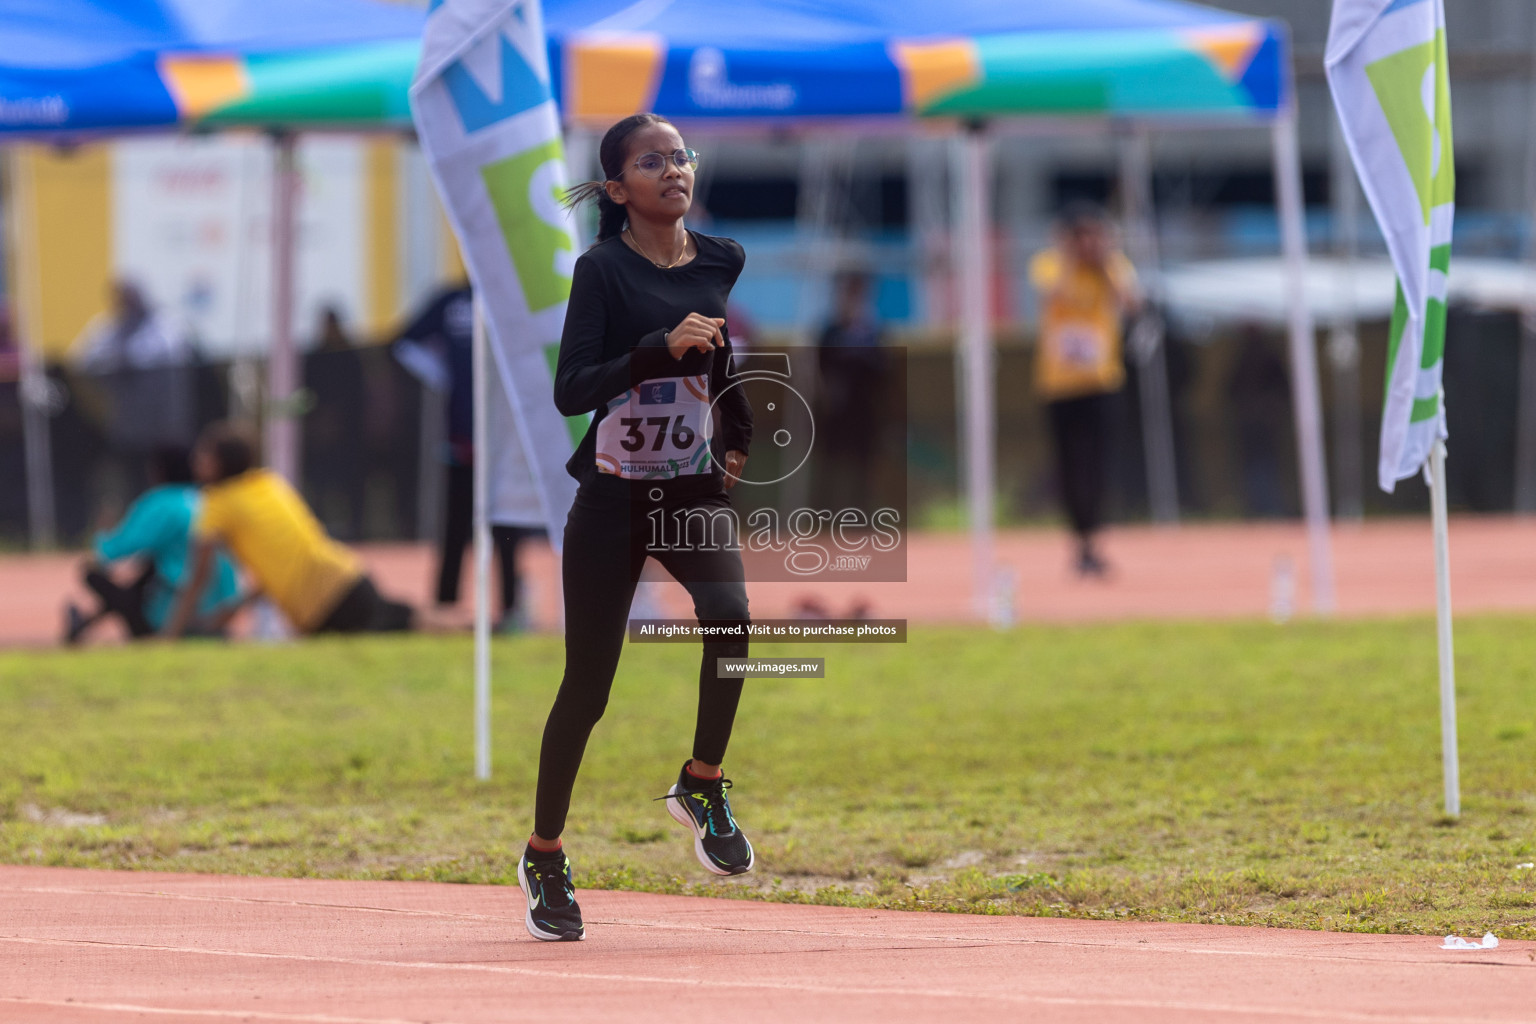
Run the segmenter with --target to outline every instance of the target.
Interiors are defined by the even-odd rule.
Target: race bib
[[[1093,323],[1069,322],[1060,325],[1056,333],[1057,356],[1063,365],[1075,369],[1088,370],[1097,368],[1106,358],[1108,347],[1108,340],[1103,330]]]
[[[665,479],[711,472],[712,464],[709,445],[710,428],[708,378],[701,376],[665,378],[644,381],[611,401],[598,429],[596,440],[596,467],[600,472],[628,479]]]

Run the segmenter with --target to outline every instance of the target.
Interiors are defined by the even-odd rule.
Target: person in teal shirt
[[[187,451],[168,448],[156,452],[149,471],[155,484],[134,502],[115,529],[98,533],[92,544],[94,559],[85,566],[84,581],[100,600],[100,608],[87,614],[71,603],[66,606],[65,642],[78,643],[95,623],[112,614],[120,616],[135,640],[160,632],[188,575],[189,541],[201,499],[199,489],[193,484]],[[222,553],[197,606],[199,620],[218,621],[221,609],[238,598],[238,582],[233,564]],[[106,571],[110,564],[132,558],[142,559],[146,567],[125,587]]]

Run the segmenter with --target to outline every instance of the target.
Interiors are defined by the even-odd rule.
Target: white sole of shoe
[[[755,849],[751,849],[749,841],[749,862],[743,871],[734,873],[720,868],[711,860],[703,847],[702,840],[706,830],[698,826],[678,799],[668,799],[665,804],[671,817],[693,833],[696,858],[711,873],[721,876],[728,877],[734,874],[743,874],[751,871],[755,863]],[[676,783],[669,788],[669,797],[674,796],[680,791]]]
[[[532,908],[530,904],[525,913],[525,928],[533,938],[542,941],[554,942],[561,941],[582,941],[586,937],[584,932],[572,938],[566,933],[559,933],[551,932],[541,929],[534,921],[532,917]],[[523,862],[520,856],[518,863],[517,875],[519,886],[526,900],[531,904],[532,897],[529,890],[529,885],[524,872]]]

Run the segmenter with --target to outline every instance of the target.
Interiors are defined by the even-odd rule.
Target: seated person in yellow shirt
[[[1122,355],[1122,318],[1139,310],[1141,298],[1134,267],[1113,244],[1110,227],[1101,210],[1089,204],[1075,204],[1064,211],[1058,223],[1057,245],[1036,255],[1029,266],[1030,279],[1040,296],[1040,324],[1034,387],[1046,404],[1055,443],[1059,488],[1078,543],[1077,570],[1083,575],[1102,575],[1108,570],[1093,542],[1101,523],[1106,467],[1109,398],[1124,385],[1125,371]]]
[[[306,634],[404,631],[412,628],[414,613],[409,606],[381,597],[354,553],[330,538],[298,493],[279,474],[256,466],[255,445],[242,431],[223,423],[210,426],[201,436],[192,455],[194,475],[203,488],[203,500],[192,530],[194,545],[192,578],[162,631],[175,638],[186,628],[193,610],[189,595],[198,593],[205,576],[211,571],[218,546],[226,548],[253,580],[256,588],[244,595],[237,608],[265,593],[298,632]]]

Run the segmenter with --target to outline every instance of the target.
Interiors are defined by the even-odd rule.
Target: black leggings
[[[647,556],[654,557],[691,594],[699,621],[748,622],[749,611],[740,551],[723,545],[721,550],[652,549],[650,514],[657,506],[627,497],[627,482],[602,478],[579,489],[565,527],[562,565],[565,611],[566,669],[543,734],[536,799],[535,832],[546,840],[559,837],[565,825],[571,793],[590,733],[604,712],[625,638],[632,597]],[[719,764],[724,760],[742,688],[741,679],[717,679],[716,658],[744,658],[749,650],[747,640],[704,641],[699,678],[699,697],[692,756],[703,763]],[[660,509],[670,517],[692,510],[696,528],[708,513],[729,510],[729,498],[721,491],[701,498],[665,502]],[[704,531],[689,532],[697,542]]]
[[[1075,534],[1084,541],[1097,531],[1102,522],[1102,510],[1106,479],[1108,396],[1102,393],[1048,403],[1048,407],[1055,445],[1059,485],[1063,502]]]

